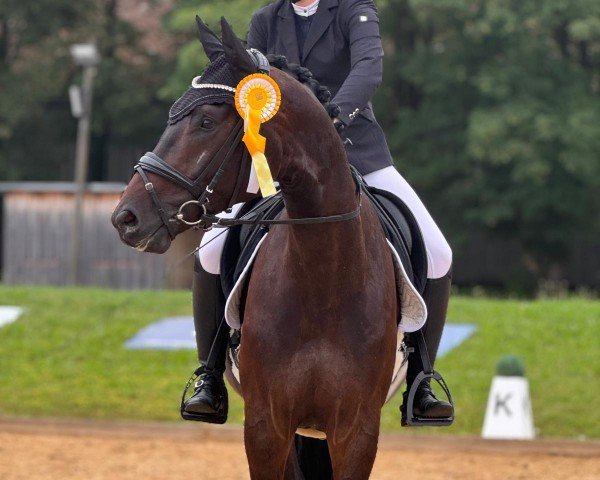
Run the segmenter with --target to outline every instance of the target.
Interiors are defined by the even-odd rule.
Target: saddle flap
[[[389,241],[396,251],[408,277],[421,296],[424,290],[427,278],[427,256],[422,234],[416,219],[406,204],[399,198],[390,192],[373,187],[367,185],[366,193],[374,204],[386,236]]]

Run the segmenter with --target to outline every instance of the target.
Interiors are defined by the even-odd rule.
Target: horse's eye
[[[213,120],[209,118],[204,118],[202,122],[201,127],[202,129],[209,130],[213,128],[215,124]]]

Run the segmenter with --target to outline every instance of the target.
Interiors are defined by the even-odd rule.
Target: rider
[[[348,160],[364,177],[368,184],[395,194],[407,204],[416,218],[422,232],[427,255],[427,281],[424,294],[429,316],[422,332],[432,363],[436,356],[444,324],[450,291],[452,252],[442,233],[415,192],[395,168],[383,131],[375,119],[370,99],[382,79],[382,47],[377,10],[372,0],[299,0],[293,3],[289,0],[278,0],[254,13],[248,35],[248,47],[256,48],[263,53],[285,55],[289,62],[307,67],[319,82],[329,87],[333,96],[332,103],[339,105],[340,113],[334,121],[338,130],[344,130]],[[225,301],[220,282],[220,259],[226,235],[214,230],[205,234],[195,263],[193,285],[194,322],[200,363],[206,367],[212,348],[211,361],[196,384],[194,394],[184,405],[184,412],[196,415],[195,419],[221,424],[227,419],[227,392],[223,379],[229,329],[220,327]],[[431,418],[447,418],[453,415],[452,406],[447,402],[436,398],[427,382],[422,382],[415,395],[414,410],[416,415]],[[407,375],[407,392],[416,376],[424,368],[417,351],[410,359]],[[405,425],[407,395],[405,391],[402,414]],[[237,204],[226,216],[234,216],[240,208]]]

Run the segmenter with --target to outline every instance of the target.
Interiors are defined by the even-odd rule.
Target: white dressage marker
[[[482,433],[482,438],[491,439],[532,440],[535,438],[535,433],[528,380],[524,377],[516,376],[494,376],[488,400]]]
[[[11,306],[0,306],[0,328],[17,320],[22,313],[23,313],[23,309],[21,307]]]

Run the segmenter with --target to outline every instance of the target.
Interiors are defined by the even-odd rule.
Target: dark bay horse
[[[255,261],[246,296],[240,362],[241,389],[245,405],[244,437],[252,479],[303,479],[294,447],[294,435],[298,428],[316,429],[326,434],[334,479],[368,479],[376,456],[381,412],[391,380],[395,359],[397,321],[399,316],[392,256],[372,205],[364,198],[359,216],[350,220],[310,225],[279,225],[272,227]],[[281,218],[323,217],[357,210],[360,201],[346,158],[344,147],[325,109],[309,89],[283,70],[271,68],[270,73],[281,89],[282,103],[278,114],[260,128],[267,141],[266,157],[275,180],[279,182],[286,207]],[[114,212],[112,220],[125,244],[156,254],[166,251],[175,235],[189,228],[175,218],[180,205],[192,198],[189,187],[150,172],[143,181],[142,175],[134,175]],[[218,167],[212,161],[222,151],[240,117],[231,103],[201,104],[179,122],[167,126],[153,153],[189,179],[196,179],[201,193]],[[200,25],[203,48],[213,62],[222,55],[238,79],[256,71],[256,66],[227,23],[222,21],[222,42]],[[233,195],[237,179],[250,175],[241,160],[244,146],[240,144],[233,151],[229,168],[225,169],[208,202],[208,213],[216,213],[254,196],[244,192]]]

